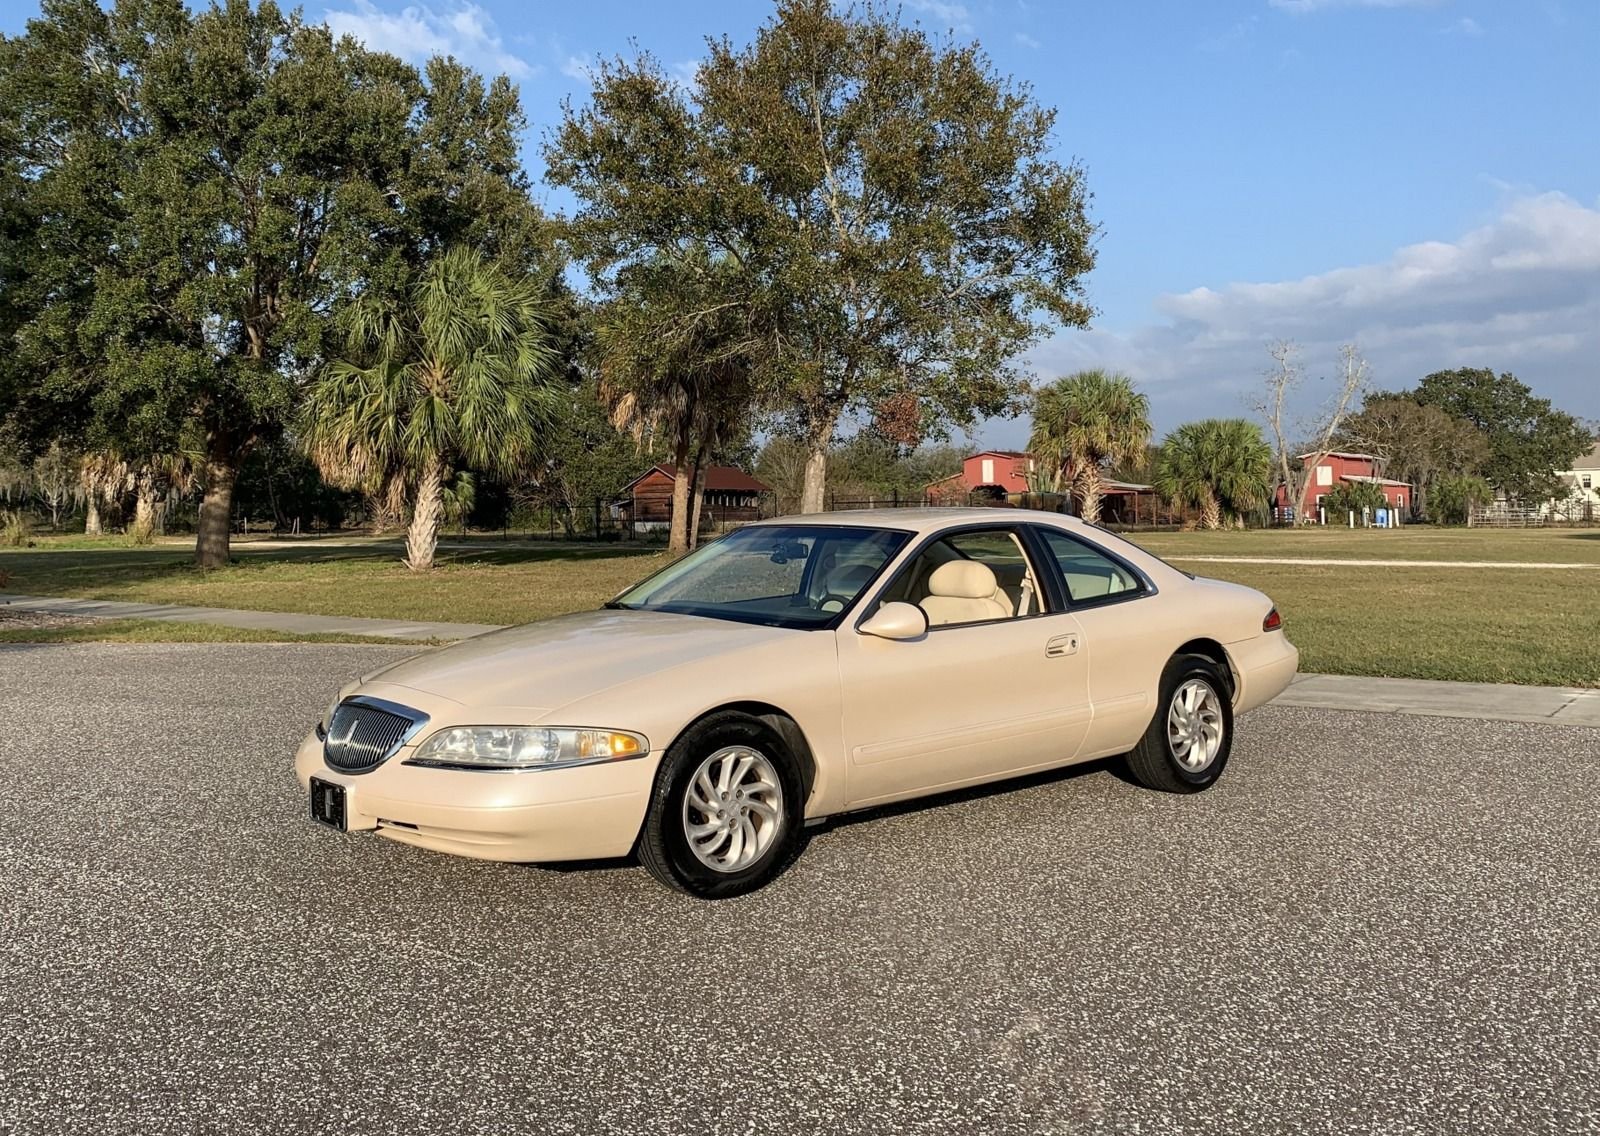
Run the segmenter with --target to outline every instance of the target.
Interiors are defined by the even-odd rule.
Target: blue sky
[[[901,18],[981,42],[999,68],[1030,84],[1040,102],[1057,107],[1059,154],[1085,162],[1103,235],[1089,289],[1100,314],[1091,330],[1060,333],[1028,357],[1042,378],[1092,364],[1126,369],[1151,396],[1158,429],[1204,414],[1246,412],[1274,337],[1298,340],[1311,376],[1331,372],[1340,342],[1357,342],[1381,387],[1406,386],[1438,367],[1477,365],[1512,371],[1569,411],[1600,420],[1600,50],[1598,0],[1166,0],[1162,1],[903,0]],[[507,0],[310,0],[305,13],[413,60],[443,50],[518,80],[532,126],[525,156],[537,178],[541,134],[558,120],[560,99],[587,96],[586,61],[643,47],[687,76],[711,34],[744,42],[772,10],[761,0],[528,4]],[[983,444],[1019,443],[1024,425],[997,421],[976,432]],[[7,5],[0,27],[17,32],[32,5]],[[1303,399],[1309,411],[1320,396],[1314,380]]]

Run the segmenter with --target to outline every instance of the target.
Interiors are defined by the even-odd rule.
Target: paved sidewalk
[[[497,625],[462,623],[394,620],[100,600],[45,597],[0,593],[0,607],[15,611],[30,611],[108,619],[134,619],[200,623],[301,634],[342,634],[385,638],[457,640],[497,629]]]
[[[1524,722],[1600,728],[1600,689],[1587,689],[1315,674],[1301,674],[1272,704],[1314,708]]]
[[[1561,569],[1600,570],[1600,563],[1503,561],[1451,561],[1400,559],[1273,557],[1267,556],[1199,555],[1169,554],[1165,559],[1175,562],[1278,564],[1309,566],[1459,568],[1522,569]]]

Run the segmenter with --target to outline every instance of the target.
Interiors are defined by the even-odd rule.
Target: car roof
[[[995,507],[973,506],[969,507],[914,507],[850,510],[783,516],[753,523],[757,525],[819,525],[894,529],[922,534],[973,523],[1011,523],[1036,522],[1062,527],[1083,526],[1084,522],[1077,518],[1051,511]]]

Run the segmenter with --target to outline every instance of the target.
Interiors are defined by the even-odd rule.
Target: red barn
[[[1064,501],[1064,494],[1036,494],[1030,489],[1029,476],[1036,468],[1034,456],[1026,452],[989,450],[964,458],[962,473],[928,484],[925,495],[931,504],[984,504],[1024,503],[1032,507],[1053,508],[1052,501]],[[1117,523],[1140,521],[1139,499],[1153,500],[1155,495],[1152,486],[1102,478],[1102,521]],[[1152,504],[1145,511],[1150,517],[1154,516]]]
[[[702,517],[717,523],[760,520],[762,495],[771,491],[768,486],[735,467],[708,466],[705,473],[703,492]],[[623,488],[627,499],[621,503],[621,509],[637,529],[646,529],[668,525],[671,521],[673,488],[676,472],[674,465],[663,463],[650,468]]]
[[[1413,496],[1412,486],[1406,482],[1386,478],[1381,475],[1381,459],[1369,454],[1336,451],[1321,455],[1313,453],[1298,455],[1306,472],[1305,485],[1298,513],[1315,519],[1317,509],[1328,493],[1341,483],[1366,482],[1376,484],[1381,490],[1390,508],[1404,513],[1410,506]],[[1288,505],[1288,490],[1280,484],[1275,503],[1280,510]]]
[[[927,495],[932,501],[965,500],[976,491],[985,490],[990,497],[1001,498],[1010,494],[1021,494],[1029,491],[1027,476],[1033,467],[1033,458],[1025,452],[989,450],[964,458],[962,472],[932,483],[927,488]]]

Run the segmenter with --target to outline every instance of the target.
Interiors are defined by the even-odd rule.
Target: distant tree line
[[[1414,515],[1456,524],[1497,495],[1530,506],[1562,494],[1558,474],[1595,443],[1595,429],[1538,397],[1514,375],[1479,368],[1431,372],[1413,390],[1383,391],[1370,388],[1367,365],[1353,345],[1342,348],[1332,394],[1313,419],[1291,423],[1287,416],[1306,382],[1295,346],[1272,344],[1273,365],[1258,410],[1267,429],[1245,418],[1217,418],[1184,424],[1153,446],[1148,401],[1127,376],[1086,370],[1041,387],[1035,395],[1029,447],[1036,464],[1033,489],[1071,495],[1076,513],[1091,521],[1100,519],[1101,484],[1111,471],[1148,479],[1170,507],[1190,514],[1206,529],[1243,524],[1247,516],[1262,514],[1280,496],[1291,504],[1301,501],[1306,471],[1335,450],[1372,454],[1382,475],[1412,484]],[[1375,510],[1386,505],[1381,489],[1372,483],[1337,485],[1326,501],[1332,512]]]
[[[543,518],[570,528],[657,461],[674,467],[673,550],[694,545],[705,471],[722,462],[755,467],[786,508],[815,512],[831,501],[910,497],[960,468],[949,435],[987,416],[1031,411],[1039,490],[1071,494],[1085,517],[1098,516],[1105,477],[1138,473],[1207,526],[1235,523],[1301,476],[1292,454],[1360,445],[1448,513],[1495,490],[1528,501],[1551,491],[1551,473],[1588,444],[1582,427],[1506,373],[1443,371],[1396,395],[1367,392],[1364,365],[1348,351],[1332,412],[1300,431],[1286,417],[1303,374],[1291,349],[1278,351],[1260,428],[1237,418],[1187,424],[1152,448],[1148,400],[1126,377],[1093,372],[1032,389],[1018,358],[1050,330],[1087,326],[1096,233],[1084,169],[1055,160],[1055,113],[994,67],[980,47],[930,35],[887,9],[781,0],[748,44],[712,38],[692,80],[681,82],[647,52],[600,62],[588,97],[567,105],[541,147],[544,180],[572,193],[569,215],[545,214],[518,152],[526,121],[515,86],[440,57],[417,68],[266,1],[227,0],[191,10],[175,0],[52,0],[22,34],[0,42],[0,508],[28,503],[55,528],[80,515],[87,534],[120,527],[142,541],[192,510],[199,566],[225,564],[235,520],[406,529],[406,564],[427,569],[444,524]]]
[[[0,39],[0,447],[14,488],[26,481],[57,523],[75,499],[90,529],[127,522],[142,536],[198,493],[196,563],[222,565],[241,504],[338,523],[358,512],[380,526],[408,524],[406,563],[429,567],[442,520],[482,500],[567,511],[620,488],[619,473],[665,459],[678,471],[672,546],[693,544],[689,496],[706,467],[762,437],[804,448],[798,507],[822,508],[835,447],[861,429],[903,454],[1024,399],[1018,355],[1052,327],[1085,325],[1094,237],[1083,170],[1054,161],[1053,116],[973,45],[945,42],[876,7],[841,11],[826,0],[782,0],[748,45],[712,38],[694,80],[682,85],[645,52],[601,63],[589,98],[567,107],[543,146],[544,177],[576,198],[570,217],[540,211],[518,149],[526,123],[515,86],[438,57],[418,69],[265,0],[186,8],[178,2],[55,0],[17,37]]]

